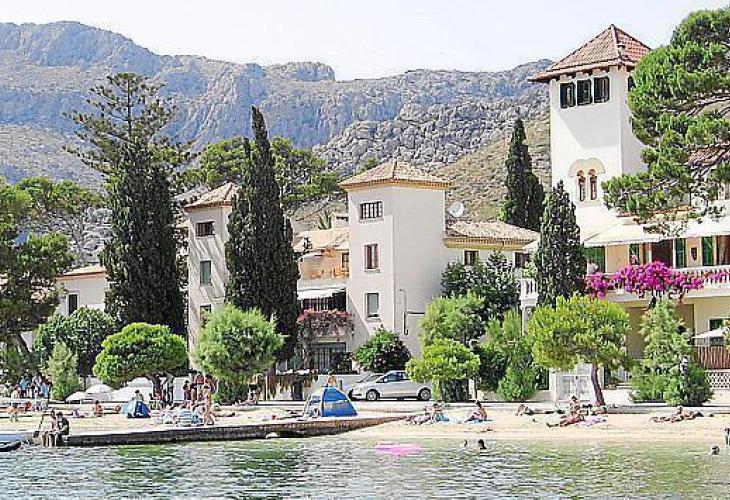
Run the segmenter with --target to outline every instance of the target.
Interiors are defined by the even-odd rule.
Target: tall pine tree
[[[543,305],[554,305],[558,296],[568,297],[583,290],[586,263],[580,238],[580,230],[576,222],[575,207],[564,188],[561,180],[551,191],[546,199],[540,227],[540,246],[535,255],[536,273],[536,282],[538,289],[538,304]]]
[[[186,157],[186,147],[173,141],[163,133],[174,113],[173,108],[158,96],[160,87],[149,83],[145,77],[130,73],[122,73],[108,77],[107,84],[91,88],[91,113],[74,113],[73,118],[80,127],[77,135],[91,147],[84,149],[72,149],[86,164],[106,175],[107,205],[112,212],[111,223],[112,236],[99,257],[105,267],[110,283],[105,299],[107,311],[123,325],[136,322],[167,325],[177,334],[184,335],[184,302],[181,290],[181,276],[177,253],[179,240],[176,229],[171,181],[174,171]]]
[[[523,122],[519,118],[515,121],[506,164],[507,175],[506,179],[507,195],[503,210],[503,219],[506,223],[536,231],[540,230],[540,218],[542,214],[544,197],[544,191],[541,183],[532,170],[532,163],[526,142],[526,136]]]
[[[248,166],[242,173],[241,185],[232,202],[232,211],[228,219],[229,240],[226,244],[226,261],[230,276],[226,291],[227,301],[244,310],[257,308],[267,316],[275,314],[278,332],[286,336],[286,343],[278,354],[279,359],[286,359],[292,354],[296,340],[296,322],[298,314],[296,287],[299,275],[298,268],[291,244],[293,235],[290,221],[283,216],[280,191],[275,175],[274,161],[263,116],[257,108],[252,107],[253,148],[246,139],[244,149],[249,157]]]

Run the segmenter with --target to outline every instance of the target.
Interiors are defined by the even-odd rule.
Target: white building
[[[74,269],[61,276],[57,280],[62,289],[57,312],[67,316],[71,314],[77,309],[83,307],[104,310],[105,295],[108,285],[105,269],[101,265],[95,264]]]
[[[324,369],[335,352],[350,352],[363,343],[381,326],[399,334],[412,352],[420,353],[418,337],[419,323],[427,304],[441,293],[441,275],[448,262],[459,261],[470,263],[486,258],[490,252],[503,252],[511,263],[521,264],[522,246],[538,238],[536,233],[499,222],[474,223],[463,221],[446,224],[445,195],[449,183],[433,175],[401,162],[388,162],[348,179],[341,184],[348,194],[348,215],[337,218],[331,229],[307,231],[298,234],[293,243],[295,251],[300,254],[298,296],[302,309],[344,309],[351,315],[353,330],[343,335],[322,337],[315,354],[318,368]],[[195,342],[205,314],[223,303],[228,276],[225,264],[225,243],[228,237],[227,222],[235,186],[228,184],[204,195],[185,209],[188,216],[188,332],[191,345]]]
[[[587,257],[594,261],[602,272],[611,273],[631,264],[661,261],[678,272],[707,276],[703,289],[689,292],[677,309],[688,328],[699,334],[716,329],[728,315],[730,308],[730,279],[719,271],[730,270],[730,219],[726,216],[719,221],[691,223],[679,237],[669,238],[648,232],[630,217],[608,210],[604,204],[601,183],[616,176],[647,169],[641,159],[642,145],[633,134],[627,96],[633,84],[631,73],[640,59],[651,51],[649,47],[612,25],[587,43],[530,80],[549,84],[552,183],[562,181],[576,208],[576,215]],[[649,301],[619,290],[608,294],[607,299],[621,303],[629,311],[633,331],[627,340],[627,351],[635,358],[642,358],[645,340],[638,334],[639,321]],[[707,368],[730,368],[730,355],[720,346],[714,353],[698,348],[698,356],[701,362],[712,357],[715,361],[706,363]],[[535,284],[525,279],[522,284],[522,303],[524,307],[533,307],[536,297]]]

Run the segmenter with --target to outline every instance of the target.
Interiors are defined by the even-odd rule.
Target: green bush
[[[64,401],[66,397],[81,389],[81,382],[77,370],[78,362],[77,357],[62,341],[55,345],[47,365],[47,372],[53,384],[52,389],[52,395],[53,399]]]
[[[476,345],[473,352],[479,357],[480,364],[476,379],[478,389],[486,391],[496,391],[500,381],[504,376],[507,368],[508,358],[503,354],[488,343]]]
[[[521,402],[526,401],[534,395],[536,390],[536,376],[535,371],[531,366],[525,367],[517,367],[513,365],[508,365],[504,376],[499,382],[497,389],[499,396],[506,401],[515,402]]]
[[[407,348],[397,334],[381,327],[374,334],[365,344],[355,350],[354,355],[355,361],[366,371],[378,373],[383,373],[392,370],[400,370],[405,369],[407,363],[411,357],[411,355]]]
[[[694,406],[703,404],[713,396],[705,371],[694,362],[692,355],[692,349],[682,321],[676,315],[673,303],[667,299],[656,302],[655,307],[646,312],[643,317],[640,332],[647,342],[642,362],[632,370],[632,382],[634,386],[633,400],[637,402],[651,402],[662,401],[674,405],[680,404]],[[683,358],[687,360],[687,371],[684,375],[680,368]]]
[[[412,359],[407,363],[406,368],[409,377],[418,382],[432,382],[436,397],[448,400],[449,394],[444,391],[444,384],[450,381],[459,381],[472,378],[479,372],[479,357],[462,344],[454,340],[448,339],[437,339],[432,343],[424,347],[422,359]]]
[[[464,295],[451,297],[438,297],[427,306],[421,325],[420,338],[424,346],[428,345],[438,338],[446,338],[458,341],[467,346],[471,340],[478,339],[484,335],[486,326],[480,315],[483,300],[472,292],[468,292]]]

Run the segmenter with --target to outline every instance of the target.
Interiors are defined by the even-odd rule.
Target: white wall
[[[700,334],[709,330],[709,320],[716,318],[725,318],[730,317],[730,297],[727,296],[723,297],[712,297],[691,299],[694,306],[694,322],[693,329],[696,334]]]
[[[68,294],[78,294],[78,307],[91,307],[104,310],[104,305],[105,293],[108,288],[108,283],[105,274],[95,274],[91,275],[59,278],[59,282],[63,289],[57,309],[58,314],[69,315],[68,306]]]
[[[188,337],[189,348],[194,345],[201,326],[200,308],[204,305],[211,305],[214,310],[224,303],[225,295],[225,286],[229,278],[225,257],[225,243],[228,239],[227,221],[231,211],[229,206],[198,209],[189,211],[187,223],[188,235]],[[195,231],[197,222],[214,221],[214,235],[206,237],[197,237]],[[200,261],[211,260],[211,285],[200,285]]]

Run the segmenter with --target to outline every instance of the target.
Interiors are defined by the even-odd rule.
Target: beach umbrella
[[[89,399],[89,397],[85,392],[81,391],[77,391],[66,398],[66,402],[68,403],[79,402]]]
[[[85,392],[90,395],[98,394],[109,393],[113,392],[113,388],[107,385],[103,384],[94,384],[88,388]]]

